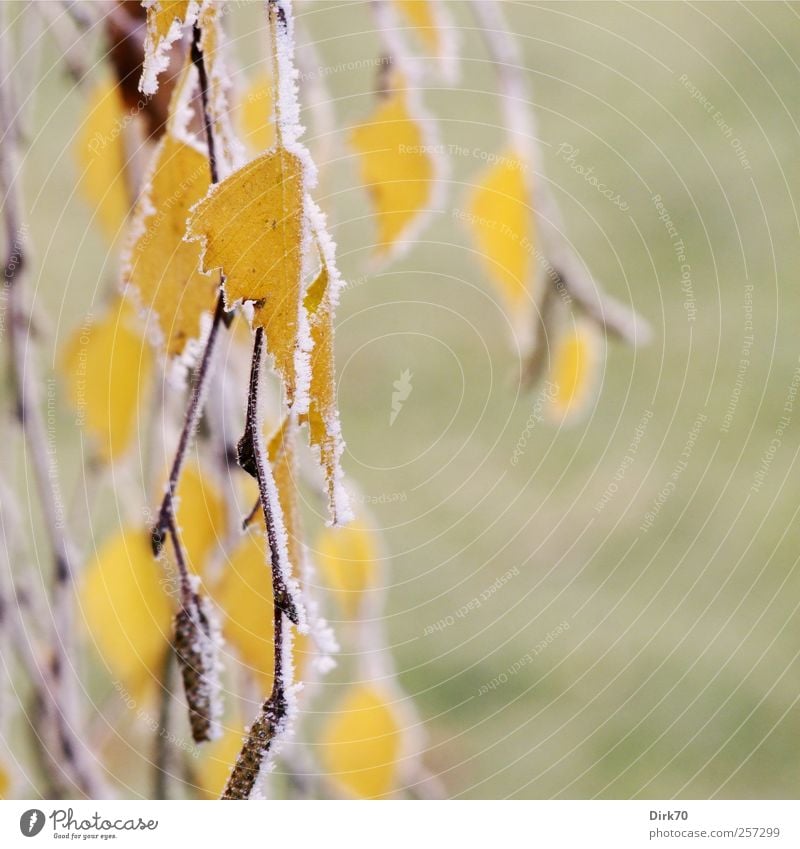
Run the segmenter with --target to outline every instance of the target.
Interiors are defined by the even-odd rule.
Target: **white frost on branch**
[[[142,74],[139,83],[139,91],[148,96],[154,95],[158,89],[158,77],[168,67],[170,46],[182,37],[184,27],[193,25],[198,17],[201,5],[200,0],[189,0],[184,20],[175,17],[163,37],[159,34],[156,22],[156,14],[164,8],[165,0],[143,0],[142,4],[147,13],[146,35],[144,45],[144,58]]]

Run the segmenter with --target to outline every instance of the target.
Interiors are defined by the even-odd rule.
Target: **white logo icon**
[[[408,368],[400,373],[400,378],[392,383],[395,390],[392,395],[391,411],[389,421],[390,426],[392,426],[401,410],[404,402],[408,399],[413,388],[411,382],[412,374]]]

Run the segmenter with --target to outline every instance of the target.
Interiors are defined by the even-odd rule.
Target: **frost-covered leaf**
[[[240,656],[261,683],[263,692],[268,692],[272,685],[274,657],[273,646],[273,593],[268,546],[263,528],[257,527],[247,532],[232,554],[213,595],[223,614],[223,633],[227,642],[236,648]]]
[[[326,723],[322,733],[319,747],[321,763],[330,777],[347,795],[364,798],[375,798],[391,793],[396,785],[402,745],[402,723],[387,694],[374,684],[354,685]]]
[[[276,140],[275,127],[271,118],[273,111],[273,87],[271,79],[267,73],[261,73],[253,78],[241,93],[234,110],[234,120],[244,141],[251,150],[260,153],[273,147]]]
[[[510,151],[501,156],[481,174],[469,198],[467,222],[488,276],[500,292],[512,314],[517,316],[529,300],[528,286],[533,254],[533,224],[525,180],[525,165],[517,155]]]
[[[602,344],[602,337],[595,323],[585,318],[579,318],[563,331],[557,342],[551,363],[549,381],[552,388],[549,411],[552,418],[558,421],[577,418],[585,411],[596,390]]]
[[[328,493],[329,508],[332,524],[345,523],[351,518],[350,508],[342,480],[343,476],[340,461],[344,448],[336,399],[334,355],[334,332],[333,317],[335,303],[338,297],[338,280],[332,286],[327,265],[323,265],[318,277],[308,289],[305,304],[310,320],[313,346],[311,356],[311,384],[309,410],[307,416],[310,443],[317,449],[319,461],[325,475]]]
[[[117,298],[99,319],[88,322],[74,331],[64,347],[62,367],[77,420],[83,424],[103,460],[118,459],[130,446],[137,434],[142,396],[146,393],[153,364],[152,351],[143,334],[141,324],[132,305],[121,298]]]
[[[10,771],[5,764],[0,764],[0,799],[5,799],[9,798],[10,793],[12,786],[12,780]]]
[[[207,566],[210,558],[225,538],[227,530],[227,511],[218,486],[196,463],[190,463],[184,468],[176,489],[176,521],[188,566],[196,574],[203,576],[208,574]]]
[[[154,95],[158,88],[158,77],[169,65],[169,47],[181,37],[185,26],[191,26],[197,18],[200,6],[199,0],[145,0],[144,4],[147,12],[143,70],[139,85],[140,91],[146,95]]]
[[[362,519],[358,518],[346,527],[332,527],[323,529],[316,543],[316,559],[323,582],[331,590],[336,601],[345,618],[352,621],[359,619],[366,593],[379,585],[381,576],[381,558],[379,542],[374,531]]]
[[[135,211],[132,229],[133,239],[124,262],[123,280],[134,287],[143,308],[154,312],[159,330],[160,347],[170,356],[183,354],[189,341],[201,338],[203,316],[213,311],[218,289],[218,275],[204,275],[199,271],[200,247],[197,243],[183,241],[190,208],[205,196],[210,184],[209,162],[206,155],[188,142],[177,138],[169,130],[157,145],[150,171],[145,181],[145,188]]]
[[[170,642],[173,606],[167,594],[160,566],[153,558],[149,531],[138,527],[125,527],[111,535],[102,545],[82,577],[81,596],[81,610],[93,640],[113,675],[127,684],[136,685],[158,675]]]
[[[196,206],[189,220],[188,237],[203,241],[203,265],[205,271],[220,269],[225,276],[224,290],[227,308],[241,301],[251,301],[254,307],[253,325],[264,327],[268,349],[284,382],[289,403],[296,398],[298,372],[307,379],[307,319],[302,303],[301,266],[305,233],[303,164],[299,157],[283,148],[278,148],[255,159],[212,188],[207,197]],[[302,393],[307,405],[307,391]]]
[[[109,241],[114,241],[119,236],[131,206],[131,196],[125,170],[126,157],[123,128],[129,120],[120,91],[111,80],[105,80],[92,89],[89,95],[86,114],[77,131],[74,151],[79,171],[79,191],[94,210],[94,218]]]
[[[433,147],[423,130],[421,122],[410,111],[408,93],[399,87],[383,96],[375,112],[352,133],[352,143],[359,154],[361,179],[371,196],[377,228],[376,241],[376,252],[380,258],[403,246],[402,242],[410,239],[425,213],[433,206],[435,171]]]

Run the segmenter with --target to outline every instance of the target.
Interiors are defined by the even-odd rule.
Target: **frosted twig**
[[[299,607],[294,597],[295,593],[288,583],[286,556],[279,529],[276,520],[280,505],[274,497],[275,487],[264,444],[264,436],[259,414],[259,392],[264,336],[263,327],[258,327],[255,332],[246,417],[245,431],[238,445],[239,466],[257,480],[259,489],[259,502],[264,515],[271,562],[275,603],[295,624],[299,623]]]
[[[245,432],[239,443],[239,461],[242,468],[258,479],[260,499],[266,524],[272,576],[273,608],[274,673],[272,690],[248,733],[222,795],[222,799],[250,799],[276,738],[280,736],[288,722],[290,681],[287,671],[291,669],[291,658],[284,655],[290,648],[289,621],[298,622],[298,609],[287,582],[285,567],[285,551],[281,551],[281,543],[276,526],[276,513],[281,510],[274,483],[267,479],[268,474],[271,478],[258,409],[262,359],[264,343],[263,328],[258,327],[255,332]]]
[[[609,334],[615,336],[632,345],[646,344],[650,337],[650,329],[646,320],[625,304],[603,292],[566,236],[559,208],[542,174],[541,154],[538,146],[535,116],[528,99],[521,60],[516,43],[508,30],[501,3],[485,0],[473,0],[472,6],[482,37],[498,78],[507,127],[518,153],[527,161],[528,193],[534,199],[533,206],[548,259],[566,290],[578,306]],[[534,182],[533,173],[539,173],[539,179]]]
[[[218,693],[216,639],[210,609],[196,590],[190,577],[181,541],[177,529],[174,507],[175,494],[190,443],[196,432],[202,412],[211,371],[213,353],[224,312],[223,294],[221,286],[211,327],[191,391],[190,400],[157,523],[152,533],[154,556],[160,556],[167,535],[171,541],[178,567],[181,605],[174,622],[175,650],[182,676],[189,709],[190,724],[195,742],[205,742],[218,736]],[[202,34],[199,25],[194,25],[190,57],[198,72],[203,119],[207,142],[211,182],[216,184],[219,180],[215,143],[208,103],[208,79],[200,43]]]
[[[163,546],[170,522],[174,522],[174,497],[190,444],[196,433],[205,402],[206,394],[213,363],[213,357],[221,323],[229,324],[225,319],[224,298],[221,279],[220,288],[209,332],[192,386],[189,403],[157,521],[152,534],[154,555],[158,556]],[[212,185],[219,181],[214,134],[208,107],[208,79],[200,46],[200,29],[196,25],[193,30],[191,57],[198,71],[203,119],[207,143],[211,181]]]

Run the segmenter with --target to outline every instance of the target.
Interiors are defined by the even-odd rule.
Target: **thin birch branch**
[[[44,623],[47,618],[35,603],[36,596],[12,572],[11,560],[22,560],[25,554],[14,532],[21,524],[15,502],[5,487],[0,486],[0,529],[2,533],[2,570],[0,574],[0,631],[4,633],[15,652],[21,668],[26,670],[32,693],[32,715],[29,722],[46,780],[60,797],[68,797],[72,786],[79,787],[92,798],[99,798],[90,792],[104,792],[102,785],[94,777],[95,764],[59,705],[60,678],[53,662],[43,655],[31,628],[34,622]]]
[[[221,282],[211,326],[192,385],[189,402],[163,500],[159,510],[158,519],[152,534],[154,555],[158,556],[163,546],[170,524],[175,522],[174,502],[175,493],[190,445],[195,436],[205,403],[207,390],[213,365],[213,357],[221,323],[229,324],[225,317],[224,298]],[[212,185],[219,182],[219,176],[211,116],[209,110],[209,83],[202,52],[200,48],[200,28],[195,24],[191,49],[191,58],[198,71],[203,121],[206,137]]]
[[[605,293],[590,272],[566,236],[560,211],[544,175],[535,116],[530,104],[524,76],[524,67],[515,41],[508,29],[501,3],[484,0],[473,0],[472,6],[482,37],[498,78],[506,124],[518,150],[528,162],[529,195],[534,199],[533,206],[548,259],[567,292],[579,307],[610,335],[615,336],[632,345],[647,344],[651,335],[649,324],[630,307]],[[532,178],[534,171],[540,177],[535,182]]]
[[[272,572],[274,667],[272,691],[250,729],[222,794],[223,799],[250,799],[263,768],[276,740],[284,730],[288,719],[288,690],[291,685],[288,673],[291,665],[284,653],[290,651],[289,632],[290,613],[297,620],[297,610],[286,586],[280,562],[273,511],[281,506],[271,504],[269,487],[266,480],[266,452],[258,414],[261,365],[264,344],[263,328],[258,327],[255,332],[245,433],[239,445],[240,465],[258,479],[261,504],[266,522]]]

